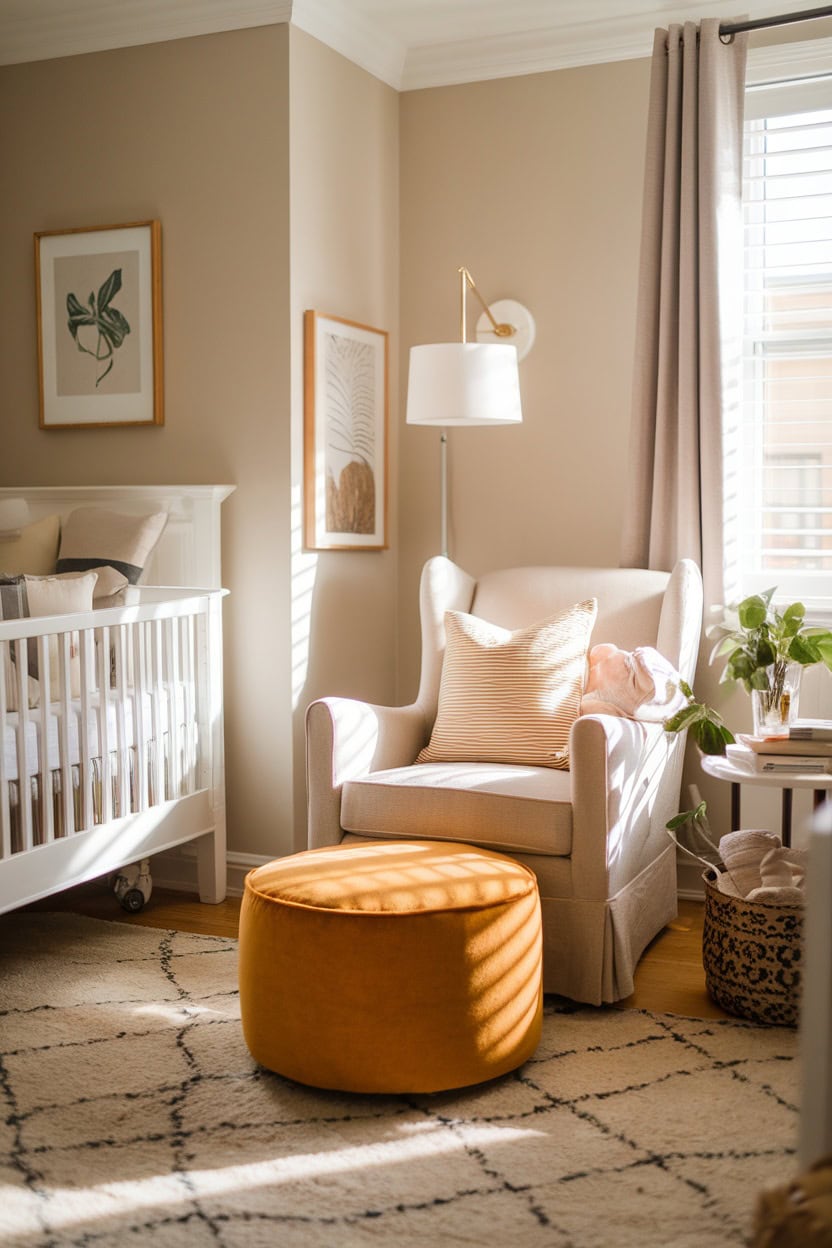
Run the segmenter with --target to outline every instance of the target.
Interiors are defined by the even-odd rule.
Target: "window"
[[[784,598],[832,609],[832,79],[812,80],[812,107],[803,106],[791,83],[780,83],[748,96],[744,160],[745,281],[744,306],[743,399],[739,427],[730,433],[726,453],[728,497],[733,497],[734,518],[727,521],[726,545],[738,597],[777,585]]]

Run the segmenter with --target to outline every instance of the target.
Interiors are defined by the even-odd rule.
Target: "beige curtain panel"
[[[742,141],[746,35],[738,35],[727,45],[720,40],[717,18],[655,31],[650,91],[633,396],[629,493],[621,549],[621,566],[668,570],[682,557],[693,558],[703,570],[706,605],[723,601],[723,429],[738,409],[741,375],[742,285]]]

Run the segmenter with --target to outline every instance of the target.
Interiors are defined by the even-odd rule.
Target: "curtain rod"
[[[821,7],[792,13],[764,18],[733,23],[721,23],[719,29],[720,37],[727,36],[731,37],[735,34],[760,29],[795,23],[816,18],[832,17],[832,5],[826,5]]]

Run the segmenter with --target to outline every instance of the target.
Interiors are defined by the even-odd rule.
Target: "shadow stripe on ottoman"
[[[539,1043],[542,1013],[540,905],[535,875],[521,864],[502,855],[463,844],[407,841],[362,843],[307,851],[261,866],[247,875],[240,921],[239,954],[240,999],[244,1036],[252,1056],[265,1067],[304,1084],[353,1092],[430,1092],[471,1085],[506,1073],[527,1061]]]

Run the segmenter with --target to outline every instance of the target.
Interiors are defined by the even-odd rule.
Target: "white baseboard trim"
[[[193,893],[197,891],[197,876],[196,851],[192,845],[186,844],[174,850],[154,856],[151,866],[153,885],[160,888]],[[227,896],[237,897],[242,895],[245,877],[250,871],[272,860],[270,856],[263,856],[229,851],[226,856]]]
[[[680,899],[704,901],[704,887],[702,879],[703,868],[699,863],[688,861],[677,861],[677,894]]]
[[[155,886],[176,891],[197,892],[196,851],[190,843],[155,856],[152,861],[152,878]],[[250,871],[273,860],[270,856],[265,856],[229,851],[226,856],[227,880],[227,895],[233,897],[242,896],[245,877]],[[703,901],[702,865],[688,860],[679,860],[677,864],[677,894],[680,899]]]
[[[245,876],[252,870],[273,860],[273,857],[240,853],[229,853],[226,858],[227,868],[227,890],[229,896],[243,896]]]

